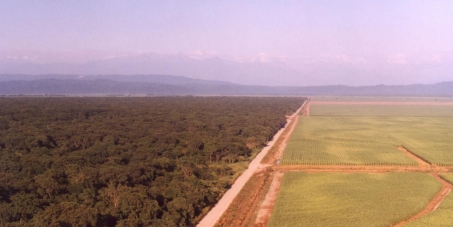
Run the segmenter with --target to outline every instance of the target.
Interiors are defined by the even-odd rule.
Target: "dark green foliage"
[[[296,110],[303,102],[302,98],[198,97],[160,97],[156,98],[0,98],[0,226],[194,226],[210,207],[214,205],[230,185],[233,172],[229,164],[240,161],[248,161],[254,149],[262,147],[286,122],[285,116]]]

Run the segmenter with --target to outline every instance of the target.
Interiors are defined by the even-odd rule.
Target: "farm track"
[[[269,153],[270,157],[265,157],[262,162],[261,164],[261,168],[265,168],[274,165],[277,161],[281,159],[283,152],[286,147],[287,143],[299,120],[300,114],[305,115],[307,112],[307,108],[309,108],[309,100],[308,100],[303,103],[303,105],[296,112],[296,113],[289,117],[288,118],[287,130],[286,130],[281,134],[276,142],[273,146],[273,149],[276,149],[276,152],[271,152]]]
[[[449,169],[444,167],[424,166],[382,166],[360,165],[312,165],[281,165],[277,166],[273,166],[274,171],[287,172],[324,172],[347,173],[377,173],[400,172],[413,172],[440,173],[444,173],[449,172]]]
[[[399,223],[393,226],[395,227],[399,227],[404,225],[410,222],[418,219],[427,214],[432,212],[437,209],[437,208],[448,194],[450,193],[453,188],[453,185],[452,185],[441,178],[436,174],[432,173],[431,175],[435,178],[442,183],[443,186],[439,193],[431,200],[423,210],[410,218]]]
[[[276,165],[266,165],[271,167],[274,172],[274,178],[263,202],[260,207],[255,222],[255,227],[267,226],[269,220],[273,209],[283,176],[284,172],[321,172],[344,173],[377,173],[400,172],[421,172],[428,173],[442,183],[443,186],[439,193],[430,201],[424,209],[412,217],[395,225],[395,227],[404,225],[421,217],[435,210],[440,205],[443,200],[453,189],[453,185],[440,178],[438,174],[453,171],[453,166],[439,166],[433,165],[403,146],[398,146],[397,149],[418,163],[418,166],[403,166],[381,165],[376,166],[370,165]],[[453,102],[318,102],[313,102],[309,99],[302,110],[303,116],[310,116],[310,104],[334,104],[343,105],[347,104],[356,105],[429,105],[433,106],[440,105],[453,105]],[[278,155],[280,160],[293,129],[291,128]],[[296,124],[298,119],[297,117]]]
[[[419,166],[425,166],[423,167],[431,166],[431,163],[430,163],[414,153],[409,150],[403,146],[398,146],[397,149],[404,153],[406,155],[414,160],[418,163],[419,163]]]
[[[197,225],[197,227],[211,227],[215,225],[221,218],[230,205],[231,205],[235,198],[240,192],[249,179],[254,176],[263,172],[269,165],[260,164],[262,160],[266,155],[267,153],[278,140],[283,133],[286,128],[291,124],[294,119],[298,119],[299,113],[307,102],[306,100],[302,105],[293,115],[288,118],[286,126],[278,131],[274,136],[274,137],[258,154],[255,159],[251,161],[247,169],[239,176],[231,187],[211,210]],[[254,211],[253,209],[248,208],[247,212],[253,212],[247,214],[250,219]],[[247,223],[247,220],[243,221]]]
[[[283,153],[286,147],[290,137],[298,123],[299,119],[299,115],[295,115],[291,117],[291,123],[289,131],[284,135],[282,135],[283,139],[281,144],[277,153],[277,160],[281,160]],[[307,113],[309,107],[309,103],[308,101],[306,105],[305,102],[301,110],[303,114]]]
[[[274,176],[268,191],[265,195],[265,197],[259,208],[254,224],[255,227],[260,227],[267,226],[268,222],[274,206],[280,187],[283,176],[283,172],[279,171],[276,171],[274,167],[279,165],[273,164],[262,164],[263,166],[270,167],[274,173]],[[293,115],[292,124],[290,129],[288,133],[286,133],[278,145],[278,151],[276,156],[272,159],[272,163],[274,163],[282,158],[283,152],[293,131],[298,123],[300,116],[309,116],[309,111],[311,99],[309,98],[302,106],[300,111],[302,115]]]
[[[453,102],[378,102],[380,101],[372,102],[339,102],[319,101],[313,101],[310,103],[314,104],[327,105],[395,105],[399,106],[403,105],[407,106],[416,105],[437,106],[448,106],[453,105]]]
[[[268,222],[274,206],[277,195],[280,189],[281,182],[283,177],[283,172],[276,172],[275,171],[274,176],[267,194],[266,193],[265,198],[260,207],[258,211],[257,216],[255,222],[255,226],[267,226]]]

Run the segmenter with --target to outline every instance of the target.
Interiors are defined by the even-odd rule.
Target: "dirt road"
[[[441,178],[436,174],[430,174],[443,184],[443,188],[440,191],[427,205],[424,209],[417,214],[408,219],[401,222],[393,226],[395,227],[399,227],[404,225],[412,221],[416,220],[429,213],[434,211],[441,203],[446,196],[450,193],[453,188],[453,186]]]
[[[259,169],[261,161],[275,142],[280,136],[286,127],[290,123],[287,122],[286,126],[278,131],[274,136],[272,140],[267,144],[250,164],[249,163],[248,169],[243,172],[234,183],[232,186],[212,209],[200,222],[196,227],[210,227],[215,225],[215,224],[220,218],[227,209],[233,200],[240,191],[245,184],[255,172]],[[302,107],[301,107],[287,120],[290,121],[295,118],[293,117],[301,111]]]
[[[438,106],[448,106],[453,105],[453,102],[382,102],[378,101],[372,102],[367,101],[361,102],[345,102],[325,101],[314,101],[310,102],[313,104],[338,105],[399,105],[397,106],[406,105],[417,105]]]
[[[259,226],[265,226],[268,222],[273,209],[280,186],[281,180],[284,172],[318,172],[341,173],[377,173],[400,172],[423,172],[428,173],[442,183],[443,187],[441,191],[430,201],[424,209],[414,216],[395,225],[395,227],[398,227],[417,219],[435,210],[449,193],[453,188],[453,186],[438,176],[438,173],[449,172],[449,168],[431,165],[418,157],[408,150],[403,147],[399,147],[399,150],[415,160],[420,164],[417,166],[368,166],[364,165],[360,166],[336,165],[274,165],[272,167],[275,172],[275,176],[268,193],[259,211],[255,224]]]
[[[393,166],[389,165],[379,166],[360,165],[362,166],[348,165],[272,165],[272,169],[275,171],[274,178],[271,184],[269,191],[259,209],[257,215],[255,222],[255,226],[266,226],[272,212],[280,186],[284,171],[285,172],[295,171],[302,172],[330,172],[353,173],[376,173],[399,172],[424,172],[428,173],[442,183],[443,187],[441,191],[432,199],[422,211],[412,217],[397,224],[398,227],[417,219],[435,210],[446,196],[452,191],[453,186],[439,177],[437,173],[447,172],[451,171],[449,167],[442,167],[433,165],[423,159],[409,150],[402,146],[398,146],[397,149],[417,162],[418,166]],[[409,103],[391,102],[309,102],[303,109],[303,113],[305,116],[309,116],[309,108],[311,103],[316,104],[341,104],[364,105],[453,105],[453,102],[443,103],[436,103],[414,102]],[[285,139],[282,149],[283,150],[279,152],[280,158],[283,153],[287,141]],[[290,132],[286,137],[290,137]]]
[[[256,226],[267,226],[267,222],[268,222],[274,206],[276,198],[280,188],[281,182],[283,177],[283,173],[281,172],[276,172],[275,171],[274,176],[267,194],[258,211],[255,223]]]
[[[276,160],[281,158],[288,139],[294,129],[296,124],[291,124],[287,123],[286,127],[291,126],[282,136],[283,129],[278,132],[271,141],[252,162],[249,167],[238,179],[231,188],[211,211],[200,223],[198,226],[202,227],[207,226],[213,226],[220,218],[251,176],[266,167],[272,169],[273,173],[273,180],[269,182],[270,186],[267,195],[262,195],[264,199],[262,203],[258,206],[248,207],[242,208],[241,212],[246,212],[248,221],[257,208],[258,207],[255,220],[250,222],[256,226],[266,226],[268,222],[274,206],[283,176],[284,172],[294,171],[313,172],[372,173],[401,172],[422,172],[429,173],[443,184],[443,188],[430,202],[424,209],[414,216],[409,219],[400,222],[395,226],[400,226],[411,221],[415,220],[436,209],[448,193],[452,190],[453,186],[440,178],[437,173],[450,172],[453,167],[443,167],[432,165],[417,155],[402,146],[396,147],[403,153],[417,162],[417,166],[369,166],[364,165],[360,166],[350,165],[281,165],[275,164]],[[453,102],[443,103],[435,103],[413,102],[409,103],[393,102],[347,102],[343,103],[339,102],[309,102],[309,100],[295,113],[302,112],[304,116],[310,116],[310,104],[329,104],[384,105],[453,105]],[[262,159],[278,139],[280,141],[275,145],[279,148],[272,156],[273,158],[265,164],[259,164]],[[297,123],[298,118],[294,115],[287,119],[290,122]],[[241,219],[243,223],[251,223]],[[255,197],[254,205],[257,199]],[[233,226],[227,224],[226,226]]]

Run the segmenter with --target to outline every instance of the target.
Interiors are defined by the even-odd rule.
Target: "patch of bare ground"
[[[415,215],[408,219],[396,224],[394,227],[399,227],[404,225],[410,222],[418,219],[425,215],[434,211],[439,206],[446,196],[450,193],[453,188],[453,185],[452,185],[441,178],[436,174],[435,173],[431,173],[431,175],[441,182],[443,186],[439,193],[437,193],[435,197],[430,201],[424,209]]]
[[[328,105],[425,105],[436,106],[449,105],[453,105],[453,102],[378,102],[380,101],[372,102],[352,102],[354,101],[349,102],[345,102],[327,101],[313,101],[310,103],[314,104],[323,105],[321,104]]]
[[[235,198],[230,205],[226,211],[215,225],[217,227],[244,227],[249,226],[262,199],[266,193],[268,186],[272,180],[273,174],[272,170],[269,168],[254,174],[254,175],[241,190],[241,191]]]
[[[263,202],[262,202],[257,214],[255,224],[254,226],[258,227],[262,227],[267,226],[268,222],[274,206],[276,198],[280,188],[281,182],[283,177],[283,173],[281,172],[275,172],[274,175],[272,182]]]

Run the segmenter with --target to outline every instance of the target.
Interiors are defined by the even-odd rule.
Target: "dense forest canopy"
[[[155,97],[151,98],[0,98],[0,226],[194,226],[219,199],[230,185],[234,172],[230,165],[236,162],[247,162],[254,152],[264,145],[286,122],[285,116],[294,112],[303,102],[305,98],[249,97]]]

